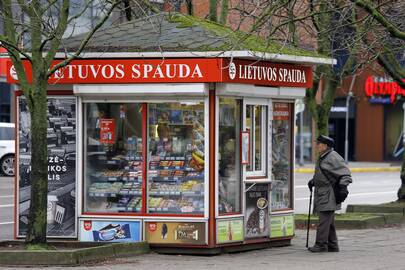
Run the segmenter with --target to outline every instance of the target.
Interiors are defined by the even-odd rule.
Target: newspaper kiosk
[[[154,247],[167,252],[208,252],[213,253],[228,249],[288,244],[294,235],[294,101],[305,96],[306,88],[312,87],[312,65],[320,63],[331,64],[331,59],[268,53],[257,55],[249,51],[197,52],[193,51],[173,52],[132,52],[118,46],[116,51],[100,55],[95,47],[52,76],[49,81],[48,121],[49,161],[48,233],[49,237],[76,238],[80,241],[147,241]],[[19,129],[17,169],[16,237],[23,236],[27,220],[30,152],[29,133],[30,122],[24,97],[17,100],[19,115],[17,123]],[[9,75],[9,81],[17,83],[16,79]]]

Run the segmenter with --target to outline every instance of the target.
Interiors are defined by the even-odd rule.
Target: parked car
[[[14,171],[15,151],[15,125],[11,123],[0,123],[0,173],[7,176],[14,176],[15,170]]]

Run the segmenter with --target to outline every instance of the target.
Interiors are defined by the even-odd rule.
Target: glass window
[[[84,208],[86,212],[105,212],[109,213],[120,212],[141,212],[142,200],[142,150],[142,105],[134,103],[126,103],[122,104],[116,103],[89,103],[85,105],[85,136],[85,193]]]
[[[292,127],[291,128],[292,120],[292,106],[288,103],[273,103],[272,139],[272,210],[278,210],[292,207],[291,202],[291,176],[292,174],[291,169],[292,155],[291,151]]]
[[[253,171],[253,159],[254,151],[252,151],[252,146],[254,145],[253,140],[254,142],[254,136],[252,130],[252,128],[254,121],[253,113],[254,107],[253,105],[247,105],[246,108],[246,132],[247,130],[250,134],[249,139],[250,137],[250,143],[249,160],[249,164],[247,164],[246,169],[248,171]]]
[[[0,127],[0,140],[14,140],[14,128],[10,127]]]
[[[248,173],[261,176],[266,174],[266,168],[265,164],[266,160],[266,138],[267,130],[266,126],[267,114],[267,106],[259,105],[246,105],[246,129],[250,134],[250,162],[247,166],[246,169]]]
[[[148,105],[148,115],[149,121],[148,134],[149,138],[148,147],[149,158],[148,165],[148,211],[151,213],[167,213],[200,214],[204,213],[204,172],[205,164],[204,141],[205,137],[204,130],[204,101],[188,101],[186,102],[160,103]]]
[[[255,170],[259,172],[262,168],[262,164],[263,160],[262,155],[263,146],[262,141],[262,106],[256,106],[254,107],[255,117],[255,153],[254,159],[255,165]]]
[[[241,101],[239,100],[227,98],[220,98],[219,105],[219,166],[218,170],[219,178],[219,214],[234,213],[241,213],[241,184],[240,147],[241,115]]]

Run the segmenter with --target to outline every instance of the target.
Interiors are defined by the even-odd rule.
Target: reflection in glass
[[[291,192],[290,188],[291,176],[291,146],[290,148],[292,134],[291,125],[291,105],[288,103],[273,103],[273,112],[274,118],[272,122],[272,130],[273,128],[272,137],[272,210],[291,208],[291,200],[290,196]]]
[[[254,120],[253,119],[254,115],[253,110],[254,110],[254,106],[252,105],[247,105],[246,108],[246,132],[247,130],[250,134],[250,147],[252,147],[254,146],[253,141],[254,143],[254,135],[253,131],[254,129],[252,128]],[[254,149],[250,149],[252,150],[249,153],[250,157],[249,158],[249,164],[247,164],[246,169],[246,171],[253,171],[253,161]]]
[[[204,149],[204,102],[200,101],[194,102],[189,101],[187,102],[181,102],[148,104],[148,111],[149,123],[148,132],[149,136],[148,149],[149,156],[148,167],[148,211],[151,213],[169,213],[202,214],[204,211]]]
[[[141,211],[142,199],[141,195],[142,177],[142,118],[141,105],[133,103],[120,104],[116,103],[86,103],[85,108],[85,192],[84,208],[86,212],[104,212],[108,213],[125,212],[137,212]]]
[[[241,189],[240,152],[239,141],[240,143],[241,119],[241,102],[242,101],[228,98],[221,98],[219,105],[219,166],[218,170],[219,178],[219,214],[233,213],[237,213],[241,212]]]
[[[263,168],[264,162],[263,157],[265,156],[263,152],[266,152],[266,148],[264,143],[267,138],[267,136],[263,138],[263,136],[267,130],[266,126],[267,116],[267,106],[259,105],[246,105],[246,129],[250,134],[250,147],[251,145],[250,154],[250,159],[249,163],[246,167],[247,172],[260,173],[260,175],[264,175],[267,173],[262,171],[266,169]]]
[[[262,168],[262,106],[256,106],[258,105],[254,106],[255,116],[255,166],[255,170],[259,172]]]

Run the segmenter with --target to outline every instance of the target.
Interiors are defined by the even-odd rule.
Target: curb
[[[150,252],[149,244],[145,242],[139,242],[137,243],[115,243],[92,247],[88,247],[80,249],[60,250],[35,250],[31,251],[27,250],[0,250],[0,266],[10,266],[14,265],[23,266],[37,266],[41,265],[58,266],[72,266],[92,262],[98,262],[113,258],[143,254]],[[7,242],[3,242],[3,245],[10,245],[12,242],[15,245],[21,245],[25,243],[12,240]]]
[[[405,205],[403,206],[396,206],[395,204],[387,205],[388,204],[382,205],[354,205],[348,204],[347,207],[346,212],[349,213],[360,213],[358,212],[365,213],[397,213],[401,214],[405,217]]]
[[[364,229],[379,228],[397,226],[401,226],[405,221],[404,217],[402,213],[376,213],[372,214],[368,213],[355,213],[359,216],[357,218],[353,215],[351,219],[349,215],[344,214],[336,215],[335,223],[336,229]],[[307,215],[295,215],[295,225],[297,229],[307,229]],[[318,216],[311,216],[310,229],[316,229],[318,221]]]
[[[351,172],[398,172],[402,169],[399,167],[365,167],[361,168],[350,168]],[[314,173],[315,170],[312,168],[298,168],[294,170],[294,172],[299,173]]]

